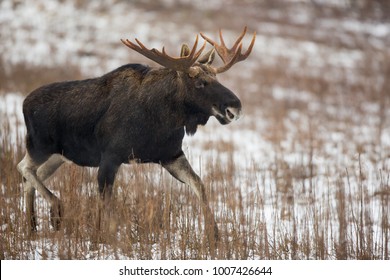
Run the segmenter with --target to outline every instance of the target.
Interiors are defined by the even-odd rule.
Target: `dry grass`
[[[360,170],[345,169],[343,174],[326,174],[324,179],[330,181],[326,188],[320,191],[319,176],[310,162],[292,165],[283,160],[283,150],[268,168],[261,168],[254,162],[249,164],[246,172],[235,165],[232,155],[227,164],[222,164],[217,158],[206,165],[207,174],[204,178],[209,194],[212,207],[216,213],[223,240],[218,244],[217,259],[389,259],[389,172],[382,169],[379,186],[368,186],[361,156],[358,160]],[[151,165],[137,165],[125,166],[121,169],[116,182],[111,221],[116,228],[116,236],[96,230],[99,204],[96,181],[96,170],[69,165],[63,166],[48,183],[51,189],[60,196],[64,204],[65,212],[63,228],[55,233],[49,226],[48,205],[38,196],[37,206],[39,227],[38,232],[31,235],[26,231],[26,220],[22,205],[22,180],[15,167],[23,152],[22,136],[15,147],[3,136],[1,140],[1,226],[0,259],[55,259],[95,259],[118,258],[153,259],[204,259],[211,258],[207,240],[204,234],[202,217],[197,199],[188,188],[178,183],[159,167]],[[209,149],[217,149],[218,143],[206,143]],[[221,153],[233,154],[233,149],[226,150],[225,145]],[[252,186],[247,193],[240,185]],[[313,145],[311,153],[315,154],[318,147]],[[279,142],[275,140],[275,150],[279,149]],[[97,243],[101,239],[105,242]]]
[[[203,219],[198,201],[189,188],[175,181],[158,165],[128,165],[121,168],[115,184],[115,192],[109,216],[116,235],[96,229],[100,203],[98,195],[95,170],[64,164],[46,184],[63,200],[65,210],[63,227],[55,233],[49,225],[48,204],[38,195],[37,199],[38,233],[27,233],[26,218],[23,210],[22,179],[15,167],[24,154],[24,135],[17,135],[16,140],[11,139],[14,123],[2,117],[0,127],[0,259],[105,259],[109,258],[152,259],[301,259],[390,259],[390,157],[389,138],[390,116],[387,109],[390,105],[390,57],[386,50],[374,48],[355,34],[340,34],[351,40],[340,40],[336,37],[316,35],[315,30],[289,21],[289,6],[280,5],[278,1],[265,1],[261,11],[278,10],[287,15],[278,19],[268,18],[272,13],[260,12],[249,17],[254,21],[269,21],[289,28],[281,28],[278,34],[269,34],[265,29],[258,34],[284,37],[318,43],[323,49],[334,48],[335,52],[348,50],[361,52],[362,59],[354,69],[325,63],[321,69],[314,69],[309,58],[296,65],[286,57],[277,57],[274,64],[263,64],[261,58],[253,58],[256,64],[245,78],[231,74],[221,79],[225,85],[240,93],[246,115],[240,124],[233,127],[231,133],[249,132],[256,137],[255,141],[268,143],[253,153],[244,153],[240,143],[229,137],[202,139],[197,147],[206,153],[200,158],[192,157],[190,148],[190,160],[201,175],[207,187],[211,208],[215,211],[222,237],[214,257],[210,252],[207,239],[204,234]],[[81,72],[76,66],[38,67],[22,64],[8,65],[0,58],[0,94],[11,91],[27,92],[38,86],[52,81],[79,78]],[[342,18],[345,12],[336,8],[322,10],[318,7],[313,10],[319,18],[325,14]],[[206,126],[200,133],[212,134],[219,128]],[[237,65],[235,73],[244,73],[245,67]],[[285,96],[278,94],[278,88],[289,93]],[[333,59],[324,55],[324,62]],[[243,9],[249,7],[244,0]]]
[[[19,92],[28,93],[42,85],[60,81],[73,80],[82,78],[81,73],[78,67],[70,64],[64,65],[52,66],[30,65],[22,62],[15,64],[11,64],[6,61],[2,55],[0,55],[0,81],[1,87],[0,94],[7,92]]]

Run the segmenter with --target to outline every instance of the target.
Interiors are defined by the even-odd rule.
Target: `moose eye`
[[[195,83],[195,87],[199,89],[203,88],[208,85],[208,82],[203,80],[196,80]]]

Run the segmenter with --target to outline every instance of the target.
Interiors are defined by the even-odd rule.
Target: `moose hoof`
[[[50,222],[54,230],[58,231],[60,228],[60,226],[62,218],[63,211],[62,206],[60,203],[61,202],[57,202],[51,206],[50,209]]]

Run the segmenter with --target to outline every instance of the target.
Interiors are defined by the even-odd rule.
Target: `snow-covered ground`
[[[361,90],[361,85],[373,84],[373,90],[379,90],[386,85],[387,76],[381,72],[383,60],[389,58],[390,22],[365,22],[352,17],[340,18],[315,18],[306,7],[301,13],[287,14],[293,24],[283,25],[278,20],[287,15],[271,10],[265,21],[258,18],[265,11],[256,11],[257,6],[246,1],[228,1],[223,3],[217,0],[199,1],[160,1],[157,6],[148,1],[143,4],[123,1],[60,1],[46,0],[26,1],[4,0],[0,2],[0,62],[5,70],[18,63],[42,66],[56,66],[77,65],[84,77],[98,76],[129,62],[152,63],[122,45],[120,38],[139,39],[149,47],[166,47],[168,53],[177,55],[181,42],[192,42],[199,31],[216,36],[219,27],[223,27],[225,36],[230,43],[238,34],[244,25],[248,25],[250,33],[256,30],[258,34],[254,50],[246,62],[237,65],[220,79],[244,99],[244,115],[239,121],[227,126],[221,126],[213,119],[194,136],[185,138],[184,150],[193,163],[194,169],[204,177],[209,175],[207,162],[217,159],[227,165],[234,159],[236,183],[247,201],[260,186],[270,208],[258,210],[267,219],[270,232],[277,215],[280,222],[292,223],[287,217],[293,213],[296,220],[303,219],[312,203],[325,201],[330,194],[335,195],[338,189],[329,189],[342,181],[352,195],[358,195],[360,186],[364,186],[370,199],[370,213],[381,213],[379,199],[374,196],[384,185],[384,178],[390,174],[390,111],[382,107],[389,104],[388,95],[383,98],[361,98],[366,93],[356,92],[356,100],[350,100],[341,92],[347,88]],[[290,82],[273,85],[264,93],[258,78],[266,68],[284,68],[284,76],[317,78],[334,84],[343,83],[344,87],[337,93],[324,94],[300,89]],[[24,134],[23,119],[21,108],[25,92],[0,92],[0,120],[8,119],[10,134],[0,133],[0,137],[9,137],[13,143]],[[277,214],[273,207],[276,200],[292,196],[294,204]],[[373,214],[374,236],[379,236],[381,217]],[[247,17],[229,21],[235,6]],[[367,63],[380,74],[365,73],[362,69]],[[285,186],[287,194],[274,195],[280,186]],[[214,15],[222,9],[226,9],[226,14]],[[330,1],[329,6],[336,5],[337,1]],[[244,49],[250,40],[244,39]],[[30,258],[40,258],[38,253]],[[330,207],[338,207],[332,201]],[[249,108],[245,114],[245,106]]]

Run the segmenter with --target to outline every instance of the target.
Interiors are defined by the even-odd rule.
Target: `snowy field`
[[[0,231],[6,244],[16,235],[11,224],[21,213],[13,213],[11,202],[20,200],[21,180],[14,167],[23,153],[24,124],[21,109],[24,97],[41,82],[59,81],[63,72],[67,80],[99,76],[126,63],[153,63],[122,45],[120,38],[139,39],[147,46],[160,49],[165,46],[169,54],[177,55],[183,42],[191,43],[200,31],[216,38],[218,29],[222,27],[227,41],[232,42],[246,24],[250,33],[257,32],[256,44],[250,57],[221,76],[219,80],[242,99],[244,114],[240,120],[227,126],[221,126],[213,118],[192,137],[186,137],[183,148],[195,170],[211,189],[212,206],[225,236],[222,242],[239,242],[243,249],[238,253],[227,244],[219,247],[219,258],[332,259],[354,259],[358,258],[389,259],[390,133],[390,22],[374,12],[364,18],[345,1],[279,1],[274,6],[258,1],[171,1],[72,1],[28,1],[4,0],[0,3],[0,83],[1,155],[2,217]],[[122,227],[115,246],[106,244],[83,253],[61,254],[65,238],[42,234],[30,240],[23,233],[14,250],[2,244],[0,258],[109,258],[210,258],[206,249],[182,249],[182,237],[174,237],[181,226],[164,236],[170,241],[160,243],[157,231],[150,233],[157,241],[146,244],[133,240],[130,254],[118,245],[127,231]],[[125,181],[135,180],[131,172],[147,174],[139,182],[157,187],[157,196],[169,192],[184,205],[191,192],[179,184],[174,183],[157,167],[132,167],[122,167],[118,187],[120,193]],[[77,181],[87,193],[94,193],[96,170],[79,171],[68,167],[64,171],[83,175],[82,181]],[[47,205],[38,197],[40,223],[45,223],[48,213]],[[71,247],[81,251],[90,246],[89,240],[77,241]],[[202,232],[202,222],[189,219],[197,232]],[[51,182],[59,183],[67,175],[63,172]],[[136,252],[150,249],[150,254]],[[250,38],[243,40],[245,49]],[[161,182],[169,182],[169,186],[161,186]],[[41,226],[38,231],[51,230]],[[188,208],[196,207],[196,200]],[[50,72],[60,76],[52,78]]]

